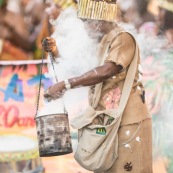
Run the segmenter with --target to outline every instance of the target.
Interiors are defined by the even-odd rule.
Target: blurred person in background
[[[0,37],[7,41],[8,41],[8,49],[10,50],[13,48],[22,51],[25,55],[16,57],[16,59],[31,59],[36,58],[38,57],[33,57],[33,53],[37,50],[36,41],[37,37],[42,26],[42,21],[44,14],[45,5],[42,0],[32,1],[34,0],[21,0],[17,3],[15,7],[19,6],[17,7],[15,11],[14,7],[9,3],[15,3],[12,1],[3,0],[7,3],[6,4],[3,8],[3,13],[1,14],[2,18],[1,23],[1,31]],[[4,57],[0,59],[6,59],[6,57],[2,56]],[[10,45],[10,49],[9,49],[9,45]],[[5,32],[6,34],[3,33]],[[7,49],[6,47],[5,50]]]
[[[12,32],[10,41],[12,42],[23,49],[27,51],[33,51],[35,44],[36,39],[39,32],[41,28],[42,22],[41,22],[44,15],[44,12],[45,6],[43,2],[44,1],[36,0],[37,1],[31,0],[20,0],[19,7],[20,8],[20,12],[18,13],[21,17],[24,23],[25,27],[25,33],[18,32],[14,29],[16,26],[17,25],[12,22],[9,21],[11,21],[9,17],[7,20],[7,25],[13,29]],[[17,13],[14,14],[17,15]]]
[[[138,32],[142,32],[149,33],[152,35],[156,35],[157,33],[157,28],[155,22],[155,18],[153,14],[152,14],[148,11],[148,7],[150,2],[150,0],[130,0],[132,1],[126,0],[119,0],[118,3],[122,12],[122,13],[121,17],[123,22],[131,24],[136,28]]]
[[[72,0],[61,0],[63,1],[59,0],[45,0],[46,9],[45,10],[46,14],[44,19],[43,22],[44,23],[42,28],[40,36],[41,38],[41,40],[46,37],[50,36],[54,31],[54,23],[60,14],[62,10],[67,9],[65,8],[71,7],[76,8],[76,2]]]
[[[7,8],[8,2],[7,0],[1,0],[0,3],[0,32],[1,46],[1,50],[0,59],[3,60],[11,60],[20,59],[24,60],[29,58],[28,54],[16,45],[15,44],[15,40],[12,40],[12,36],[15,31],[15,33],[19,33],[22,35],[26,35],[26,32],[27,28],[21,16],[18,14],[8,10]]]
[[[35,56],[37,57],[41,56],[42,52],[41,49],[42,51],[42,42],[43,38],[48,37],[53,33],[54,29],[50,22],[50,20],[56,20],[58,17],[61,11],[61,7],[57,5],[56,4],[53,0],[45,0],[44,2],[46,7],[44,13],[45,13],[44,17],[42,21],[42,28],[41,26],[36,42],[36,46],[37,44],[38,50],[36,52]],[[45,53],[45,57],[47,57],[47,53]]]
[[[40,49],[42,48],[42,46],[41,41],[42,43],[43,38],[46,38],[52,42],[50,43],[56,44],[52,38],[50,37],[53,33],[55,29],[54,26],[56,22],[56,20],[60,14],[62,10],[64,10],[69,7],[77,8],[76,7],[76,2],[73,0],[45,0],[46,9],[45,10],[46,14],[43,21],[41,30],[39,35],[37,39],[37,44]],[[45,57],[47,56],[46,54]]]
[[[37,39],[37,44],[40,48],[42,47],[41,43],[42,39],[49,36],[54,32],[53,25],[52,26],[50,22],[51,20],[53,21],[57,19],[62,9],[61,8],[58,4],[56,4],[54,0],[45,0],[45,6],[46,6],[45,10],[45,14],[44,18],[42,22],[42,27],[39,35]]]
[[[158,0],[159,11],[158,18],[158,22],[157,20],[160,30],[160,34],[164,34],[166,37],[168,41],[170,46],[172,47],[173,45],[173,0]]]

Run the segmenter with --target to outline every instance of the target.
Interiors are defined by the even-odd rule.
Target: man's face
[[[91,38],[96,39],[104,35],[102,28],[102,21],[90,19],[83,19],[84,24],[86,31],[87,29],[88,34]]]

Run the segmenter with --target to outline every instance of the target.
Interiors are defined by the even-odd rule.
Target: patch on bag
[[[130,161],[129,163],[127,162],[125,166],[124,164],[124,169],[127,171],[131,171],[133,166],[132,167],[132,163]]]
[[[106,129],[104,128],[97,128],[96,130],[96,134],[105,135],[106,135]]]

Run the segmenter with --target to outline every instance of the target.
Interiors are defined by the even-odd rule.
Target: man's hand
[[[47,37],[42,40],[42,45],[44,49],[46,52],[50,52],[53,56],[54,57],[58,57],[59,53],[56,45],[56,41],[52,38],[51,37]]]
[[[48,100],[48,101],[55,100],[60,98],[64,95],[65,91],[65,85],[64,81],[57,83],[52,86],[47,89],[49,90],[46,90],[44,94],[44,98]]]

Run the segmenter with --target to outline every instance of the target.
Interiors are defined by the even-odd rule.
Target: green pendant
[[[96,134],[105,135],[106,135],[106,129],[104,128],[97,128],[96,130]]]

